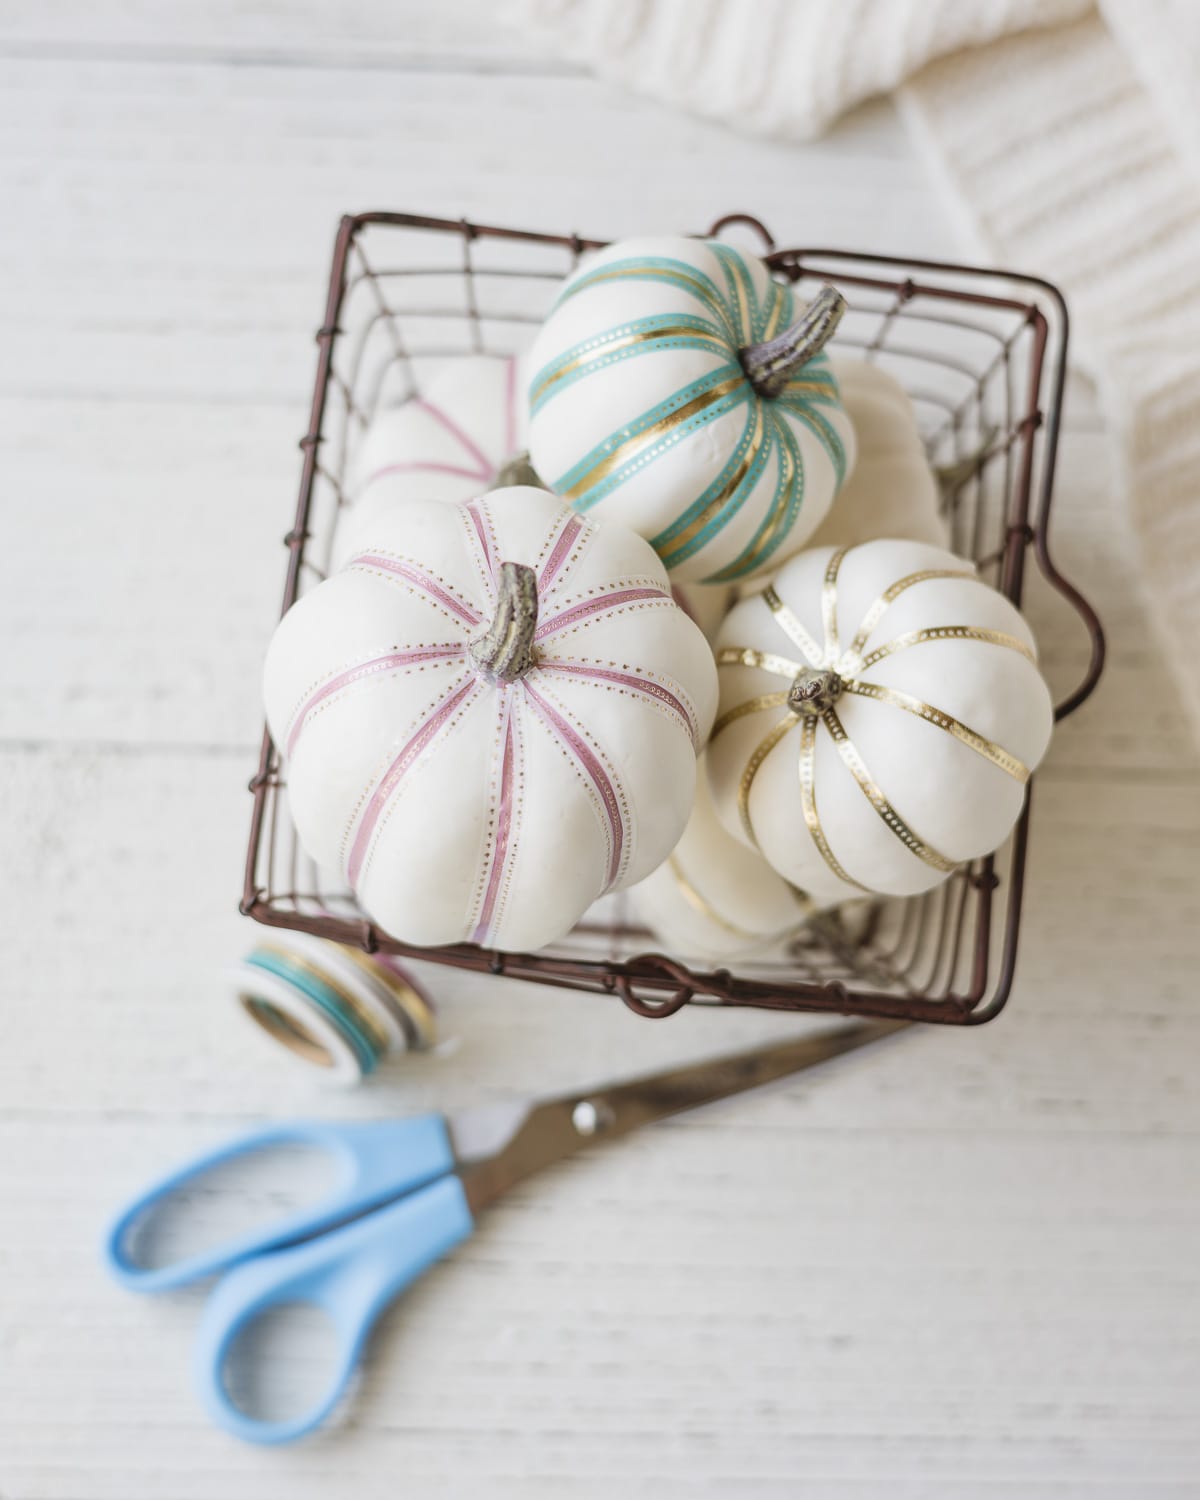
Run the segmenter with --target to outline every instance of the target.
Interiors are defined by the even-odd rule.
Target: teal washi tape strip
[[[247,964],[273,974],[300,992],[313,1003],[345,1039],[352,1050],[365,1076],[374,1070],[381,1054],[374,1040],[365,1032],[336,991],[310,971],[278,954],[255,949],[245,960]]]

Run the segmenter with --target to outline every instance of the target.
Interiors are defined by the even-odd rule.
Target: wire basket
[[[1009,997],[1016,958],[1030,820],[1030,800],[1004,850],[963,867],[938,889],[920,897],[878,901],[851,926],[836,913],[814,919],[781,960],[710,971],[653,951],[653,935],[637,926],[623,897],[607,897],[561,945],[524,955],[463,944],[433,949],[407,946],[375,927],[344,889],[330,888],[300,847],[288,811],[280,756],[265,732],[258,769],[250,784],[253,807],[241,910],[261,923],[308,931],[355,947],[614,996],[640,1016],[664,1017],[691,1003],[975,1024],[994,1018]],[[939,472],[951,545],[1019,606],[1031,557],[1043,580],[1076,612],[1085,630],[1090,652],[1079,682],[1056,707],[1061,720],[1089,696],[1101,673],[1105,645],[1097,614],[1050,560],[1048,533],[1069,324],[1062,295],[1048,282],[1014,273],[829,250],[778,249],[757,219],[731,214],[708,232],[754,232],[775,276],[803,286],[828,281],[844,290],[850,306],[833,345],[877,362],[902,381],[914,403],[931,461]],[[342,219],[336,240],[324,320],[317,334],[319,355],[295,521],[284,540],[289,552],[283,610],[325,576],[357,444],[378,407],[408,399],[448,360],[481,353],[507,357],[525,346],[581,254],[603,242],[396,213],[366,213]]]

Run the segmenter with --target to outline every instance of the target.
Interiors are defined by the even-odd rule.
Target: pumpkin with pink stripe
[[[437,369],[418,394],[398,405],[382,406],[371,418],[353,455],[347,501],[334,538],[333,567],[339,567],[355,552],[381,515],[413,499],[459,502],[496,488],[503,470],[520,456],[526,445],[527,403],[519,358],[476,354],[453,358]]]
[[[421,393],[398,405],[382,407],[370,420],[354,455],[347,502],[340,514],[332,551],[332,568],[337,569],[358,551],[382,515],[415,499],[461,502],[505,483],[533,483],[527,452],[528,402],[520,356],[467,355],[451,359],[432,376]],[[682,585],[674,582],[673,591],[676,600],[712,640],[735,596],[731,585]]]
[[[423,946],[468,941],[510,950],[536,949],[563,936],[598,896],[641,880],[667,856],[686,826],[695,791],[696,756],[711,727],[717,693],[715,664],[702,633],[673,600],[664,569],[647,543],[624,527],[586,522],[544,491],[515,486],[458,504],[415,501],[381,517],[342,569],[297,602],[278,626],[267,655],[264,696],[272,737],[285,755],[289,805],[304,848],[322,866],[340,869],[368,915],[400,940]]]

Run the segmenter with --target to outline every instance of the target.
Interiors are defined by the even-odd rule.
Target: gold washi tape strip
[[[871,775],[834,709],[825,709],[822,719],[843,761],[884,823],[903,845],[928,865],[944,873],[950,873],[958,867],[958,862],[949,859],[919,837],[900,816],[888,801]]]
[[[797,470],[797,457],[790,440],[784,441],[777,417],[763,401],[754,402],[760,421],[767,425],[768,437],[776,451],[780,475],[772,505],[757,540],[735,561],[739,577],[754,570],[765,555],[769,555],[778,535],[786,527],[791,504],[791,492]]]
[[[737,329],[740,342],[743,346],[753,340],[753,325],[746,288],[741,277],[735,271],[727,278],[727,287],[732,286],[732,299],[735,306]]]
[[[815,754],[818,719],[806,716],[801,723],[801,736],[798,769],[803,816],[810,835],[829,868],[840,879],[856,889],[869,893],[869,888],[853,878],[838,861],[829,844],[820,821],[815,794]]]
[[[756,748],[743,771],[738,790],[738,811],[743,828],[752,845],[758,847],[749,812],[749,797],[754,780],[762,764],[771,752],[798,721],[798,716],[789,712],[765,737]]]
[[[804,669],[804,664],[773,653],[762,652],[752,648],[726,647],[720,649],[716,654],[717,667],[737,665],[761,669],[778,676],[793,679]]]
[[[747,424],[751,430],[749,443],[741,462],[722,489],[698,515],[679,533],[673,536],[668,545],[671,553],[684,546],[703,530],[736,493],[746,478],[757,459],[765,437],[764,409],[761,402],[753,402]]]
[[[580,370],[621,350],[639,344],[684,337],[709,344],[713,353],[727,358],[728,342],[715,327],[710,333],[685,325],[670,325],[656,329],[630,333],[606,340],[598,341],[596,347],[583,352],[540,382],[530,394],[530,403],[535,403],[550,389],[559,382]]]
[[[849,548],[840,548],[832,555],[827,565],[823,579],[821,600],[822,620],[825,637],[825,661],[836,662],[839,652],[837,617],[837,580],[841,565]]]
[[[714,739],[729,725],[745,716],[772,708],[787,706],[789,692],[785,691],[763,695],[745,700],[718,718],[714,724],[710,738]]]
[[[946,569],[929,569],[912,573],[896,581],[878,597],[868,609],[846,653],[847,658],[860,656],[867,641],[887,609],[899,596],[910,588],[926,581],[938,579],[960,578],[970,581],[983,582],[974,571]]]
[[[689,905],[707,919],[734,937],[750,941],[757,940],[759,935],[741,927],[725,918],[697,889],[687,877],[676,856],[672,853],[667,862],[668,870],[674,879],[679,890]]]
[[[867,654],[856,666],[857,671],[865,671],[880,660],[912,646],[938,640],[967,640],[990,644],[1015,651],[1036,667],[1036,655],[1026,642],[1005,632],[981,627],[958,625],[946,625],[913,630],[897,637]]]
[[[697,912],[732,936],[749,943],[768,944],[781,941],[797,930],[801,925],[811,907],[811,901],[795,887],[788,885],[788,890],[795,898],[802,914],[795,923],[774,932],[761,932],[749,930],[733,922],[716,909],[690,881],[676,857],[672,855],[668,861],[668,869],[675,880],[681,895]]]
[[[785,305],[788,299],[781,291],[774,299],[759,342],[765,343],[774,338],[779,331]]]
[[[822,648],[818,645],[788,605],[780,598],[773,585],[768,585],[759,596],[771,612],[780,628],[801,651],[810,666],[819,667],[825,663]]]
[[[568,490],[563,493],[563,499],[575,499],[586,490],[599,483],[612,472],[679,426],[717,402],[744,384],[744,376],[739,373],[697,395],[676,410],[620,445],[605,457],[601,459]]]
[[[1022,784],[1027,782],[1031,772],[1018,758],[944,711],[900,690],[882,685],[857,680],[844,684],[844,691],[897,707],[943,730]]]
[[[793,378],[787,381],[781,393],[787,396],[815,396],[835,399],[838,394],[838,389],[833,379],[816,376],[808,376],[801,378]]]

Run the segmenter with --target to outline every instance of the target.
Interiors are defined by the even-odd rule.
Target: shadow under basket
[[[493,951],[466,944],[430,949],[399,943],[371,924],[346,891],[328,885],[299,845],[289,812],[280,756],[266,733],[252,783],[253,807],[241,910],[263,924],[304,930],[354,947],[613,996],[641,1016],[666,1017],[688,1003],[976,1024],[996,1016],[1010,994],[1017,951],[1031,811],[1030,799],[1004,849],[962,868],[934,892],[916,898],[879,900],[849,924],[835,913],[813,920],[782,960],[711,971],[654,951],[654,935],[633,923],[625,897],[609,897],[560,945],[529,954]],[[1079,643],[1071,686],[1060,689],[1058,720],[1082,705],[1101,675],[1105,643],[1096,613],[1051,561],[1048,533],[1066,361],[1068,318],[1061,293],[1044,280],[1008,272],[839,251],[777,248],[759,221],[731,214],[708,232],[738,238],[764,256],[774,275],[810,293],[827,280],[844,291],[850,307],[831,347],[876,362],[903,383],[914,404],[931,461],[939,473],[952,547],[1019,606],[1073,611]],[[508,355],[525,347],[581,254],[605,242],[375,211],[344,218],[337,234],[324,319],[317,335],[319,354],[295,520],[284,541],[289,551],[283,610],[325,576],[357,446],[375,410],[418,393],[445,361],[478,353]]]

